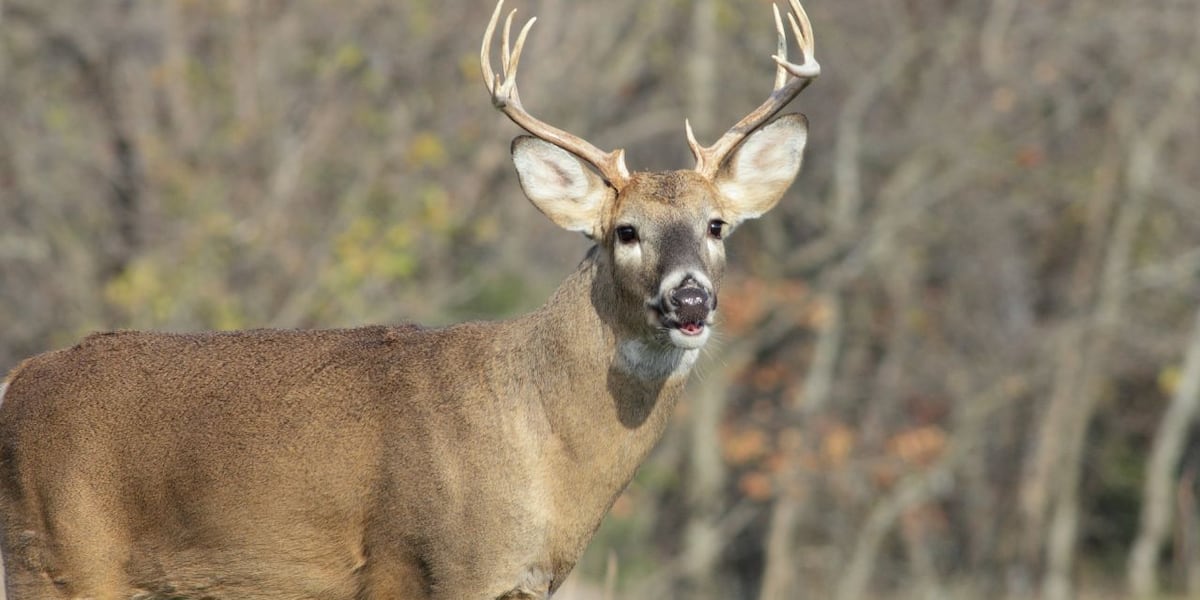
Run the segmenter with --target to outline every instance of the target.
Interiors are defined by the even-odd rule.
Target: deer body
[[[0,388],[0,536],[9,600],[60,598],[416,600],[547,599],[570,572],[607,510],[659,438],[713,323],[725,260],[722,237],[741,221],[761,215],[778,201],[799,170],[807,123],[797,114],[766,122],[808,82],[781,58],[775,95],[710,149],[700,148],[688,133],[699,164],[697,170],[628,174],[619,150],[605,155],[585,142],[533,119],[521,108],[511,81],[526,32],[505,62],[505,81],[490,75],[486,51],[500,6],[485,37],[484,72],[496,106],[538,137],[517,137],[512,154],[524,193],[541,212],[565,229],[583,232],[597,243],[542,308],[515,320],[426,329],[409,325],[337,330],[173,334],[122,332],[92,335],[74,347],[34,357],[16,368]],[[804,68],[815,69],[807,21],[795,3],[807,41]]]
[[[544,593],[564,579],[605,512],[658,437],[686,375],[686,368],[653,382],[635,379],[621,370],[613,335],[591,305],[598,265],[588,258],[543,309],[512,322],[463,324],[438,331],[396,326],[327,331],[263,331],[186,335],[126,332],[91,336],[76,347],[34,358],[13,373],[0,427],[1,457],[19,480],[0,488],[5,506],[18,506],[26,521],[7,524],[9,561],[67,590],[114,589],[113,598],[142,593],[200,598],[216,589],[226,598],[416,598],[493,598],[521,586]],[[63,545],[81,549],[86,556],[59,555]],[[15,573],[13,598],[22,598],[21,573]],[[265,566],[262,557],[277,550],[287,551]],[[430,370],[429,361],[454,367]]]

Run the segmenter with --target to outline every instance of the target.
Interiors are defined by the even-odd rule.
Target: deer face
[[[806,122],[802,115],[786,115],[751,134],[713,177],[696,171],[633,173],[618,189],[585,166],[580,159],[550,143],[532,137],[518,137],[513,146],[514,161],[524,191],[537,208],[563,228],[583,233],[600,244],[615,292],[616,311],[622,331],[683,349],[699,349],[709,337],[725,262],[724,237],[744,220],[759,216],[775,205],[798,172],[806,135]]]
[[[610,257],[614,283],[630,313],[635,311],[648,333],[679,348],[699,348],[708,339],[725,261],[723,238],[727,228],[715,187],[696,172],[678,171],[665,173],[637,173],[617,197],[600,241]]]

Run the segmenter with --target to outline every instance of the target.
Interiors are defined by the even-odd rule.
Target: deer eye
[[[631,243],[637,241],[638,237],[636,229],[630,225],[621,225],[616,228],[615,232],[618,240],[622,243]]]
[[[715,239],[722,239],[725,225],[728,223],[718,219],[710,221],[708,229],[709,235]]]

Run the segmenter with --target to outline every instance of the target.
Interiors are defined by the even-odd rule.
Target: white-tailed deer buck
[[[725,261],[722,238],[740,223],[772,209],[798,173],[806,135],[806,119],[797,113],[769,121],[818,74],[810,23],[796,0],[788,19],[804,57],[789,63],[782,21],[775,10],[779,44],[775,88],[767,100],[709,147],[701,147],[687,127],[695,170],[629,173],[621,150],[605,153],[584,140],[539,121],[522,108],[514,81],[529,21],[509,50],[510,13],[503,30],[502,76],[494,75],[488,55],[501,4],[486,29],[481,54],[483,75],[494,105],[531,135],[516,138],[511,150],[523,191],[536,207],[560,227],[588,235],[596,244],[542,308],[512,321],[466,323],[436,330],[402,325],[319,331],[252,331],[188,334],[120,332],[91,335],[74,347],[32,358],[15,369],[0,390],[0,528],[9,600],[64,598],[439,600],[546,598],[563,582],[612,503],[660,436],[697,354],[710,335]]]

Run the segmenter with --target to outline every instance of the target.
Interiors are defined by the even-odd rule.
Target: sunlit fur
[[[568,576],[610,506],[660,439],[712,327],[710,310],[702,334],[681,338],[653,306],[688,274],[717,298],[725,264],[723,244],[707,230],[713,218],[734,224],[774,206],[799,165],[794,148],[778,143],[780,125],[768,125],[767,143],[748,138],[735,172],[712,180],[692,171],[635,174],[617,191],[570,155],[545,142],[523,138],[514,143],[514,160],[528,199],[557,225],[590,236],[596,244],[541,308],[511,320],[463,323],[435,330],[408,325],[301,331],[261,330],[185,334],[118,332],[91,335],[72,347],[23,361],[9,376],[0,410],[0,536],[11,600],[154,598],[385,600],[547,599]],[[637,227],[637,248],[613,239],[617,224]],[[800,136],[802,119],[787,119],[782,126]],[[686,311],[690,319],[701,314],[693,302]]]

